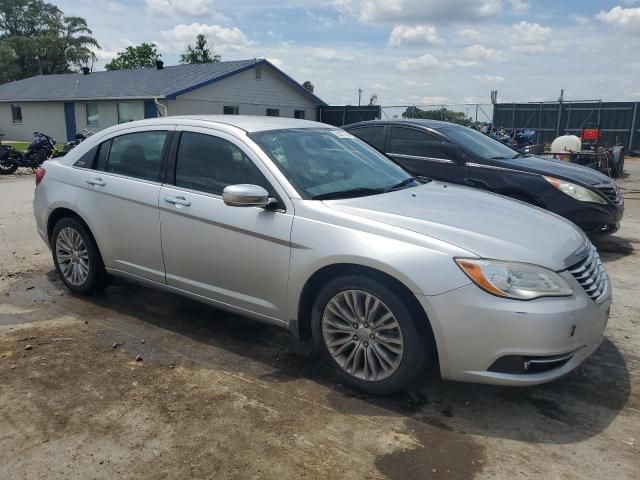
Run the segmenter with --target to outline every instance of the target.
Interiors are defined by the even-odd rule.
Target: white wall
[[[75,106],[76,132],[81,132],[85,127],[96,132],[117,124],[118,120],[117,106],[120,101],[100,101],[96,102],[76,101]],[[98,126],[87,126],[86,103],[98,103],[99,122]],[[139,120],[144,118],[144,104],[143,100],[135,101],[124,100],[120,102],[131,103],[133,110],[134,120]]]
[[[13,104],[22,108],[22,123],[12,123],[11,102],[0,102],[0,133],[4,134],[1,140],[29,141],[32,139],[34,131],[40,131],[53,137],[60,143],[66,142],[66,128],[63,102],[14,102]]]
[[[175,100],[168,100],[168,115],[205,114],[222,114],[224,105],[239,106],[239,115],[266,115],[266,108],[280,108],[280,117],[294,117],[294,110],[305,110],[306,120],[317,120],[317,104],[302,93],[298,91],[288,82],[270,68],[263,65],[261,79],[256,81],[255,70],[251,69],[195,90],[180,96]]]

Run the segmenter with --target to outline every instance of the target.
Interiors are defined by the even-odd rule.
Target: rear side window
[[[168,136],[167,131],[150,131],[128,134],[113,138],[108,153],[102,150],[110,142],[106,142],[101,145],[98,157],[98,164],[107,156],[104,171],[141,179],[153,181],[159,181],[163,150]]]
[[[449,154],[443,149],[441,140],[437,137],[426,132],[420,130],[402,127],[391,127],[390,153],[442,159],[451,159]]]
[[[385,126],[379,125],[381,126],[371,126],[363,127],[351,130],[349,132],[358,137],[367,143],[380,151],[384,151],[384,130]]]
[[[269,191],[272,191],[266,179],[252,161],[234,144],[224,139],[210,135],[188,132],[183,132],[180,141],[176,163],[175,182],[176,186],[214,194],[221,195],[225,186],[239,184],[250,184],[262,186]]]
[[[89,168],[89,169],[93,168],[94,161],[98,147],[94,147],[81,156],[74,164],[75,167],[85,168]]]
[[[111,144],[111,140],[102,143],[99,148],[97,157],[96,158],[96,162],[95,169],[103,171],[105,169]]]

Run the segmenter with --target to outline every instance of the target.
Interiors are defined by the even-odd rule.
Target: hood
[[[588,167],[560,160],[543,158],[536,156],[522,157],[499,162],[507,168],[512,168],[517,167],[532,172],[538,173],[542,175],[554,177],[569,181],[576,181],[585,185],[610,184],[612,181],[607,175]]]
[[[466,187],[433,181],[421,186],[378,195],[348,199],[323,201],[329,208],[408,230],[446,242],[485,258],[524,262],[540,265],[557,271],[562,270],[578,261],[571,256],[587,242],[586,237],[578,227],[561,217],[525,203],[498,195]]]

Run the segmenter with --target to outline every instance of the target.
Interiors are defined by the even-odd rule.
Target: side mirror
[[[461,162],[465,160],[465,155],[459,145],[447,142],[442,142],[442,146],[444,150],[454,161]]]
[[[224,188],[223,193],[223,200],[226,205],[240,207],[264,207],[271,203],[267,190],[260,186],[248,184],[239,184],[235,185],[230,185]]]

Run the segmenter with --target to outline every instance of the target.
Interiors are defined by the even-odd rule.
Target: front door
[[[80,213],[87,221],[98,245],[106,267],[158,282],[164,283],[165,276],[160,239],[158,203],[161,181],[162,159],[168,144],[169,131],[156,128],[149,128],[107,139],[98,146],[95,158],[82,165],[81,173],[77,176],[80,188],[76,202]]]
[[[450,154],[445,150],[441,139],[421,129],[407,127],[391,126],[389,145],[387,154],[414,175],[432,178],[438,180],[456,183],[462,183],[465,176],[466,167],[451,158]]]
[[[194,128],[181,133],[175,161],[175,178],[173,185],[165,184],[160,191],[160,217],[162,244],[167,284],[224,304],[271,318],[285,320],[286,291],[290,252],[290,237],[293,215],[292,207],[282,204],[283,209],[274,211],[256,207],[235,207],[226,205],[221,198],[225,186],[233,184],[258,184],[276,195],[270,173],[263,167],[259,169],[259,159],[255,158],[248,147],[230,135],[215,130]]]

